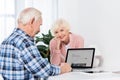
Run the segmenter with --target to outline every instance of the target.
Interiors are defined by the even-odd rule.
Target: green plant
[[[43,58],[48,58],[48,59],[50,63],[50,56],[49,43],[50,41],[53,37],[50,31],[50,29],[47,34],[43,34],[42,32],[42,37],[38,36],[35,37],[35,42],[37,45],[38,43],[37,47],[40,53]],[[43,42],[45,44],[38,44],[40,42]]]

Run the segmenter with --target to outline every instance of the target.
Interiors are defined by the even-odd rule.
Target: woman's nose
[[[60,33],[58,33],[58,35],[60,38],[62,34]]]

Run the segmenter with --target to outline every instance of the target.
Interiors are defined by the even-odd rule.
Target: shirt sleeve
[[[24,51],[23,49],[19,59],[22,64],[26,66],[24,67],[31,73],[35,76],[38,77],[44,78],[50,76],[52,76],[60,74],[60,67],[59,66],[51,65],[46,58],[42,58],[42,57],[39,52],[36,46],[30,46],[26,48],[24,48]]]

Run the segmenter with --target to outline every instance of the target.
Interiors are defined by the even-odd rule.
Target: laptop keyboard
[[[92,73],[101,73],[106,71],[100,70],[94,70],[90,68],[84,69],[79,69],[81,68],[77,69],[72,69],[72,72],[79,72]]]

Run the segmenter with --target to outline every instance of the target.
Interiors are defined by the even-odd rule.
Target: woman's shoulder
[[[56,38],[52,38],[50,41],[50,44],[56,43],[57,42]]]
[[[77,48],[78,47],[84,47],[84,38],[80,35],[78,35],[73,33],[69,35],[71,35],[70,40],[72,45],[73,43],[73,46]]]
[[[84,38],[82,36],[77,34],[73,33],[70,32],[70,36],[75,39],[78,38]]]

